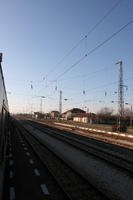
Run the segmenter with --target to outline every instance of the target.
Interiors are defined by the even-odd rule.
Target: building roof
[[[97,115],[94,113],[77,113],[76,116],[73,117],[95,117]]]
[[[41,112],[34,112],[34,114],[41,114]]]
[[[85,111],[79,108],[75,108],[71,109],[61,114],[67,114],[65,113],[70,112],[79,113],[77,112],[82,113],[87,113]]]
[[[51,111],[51,113],[59,113],[59,111]]]

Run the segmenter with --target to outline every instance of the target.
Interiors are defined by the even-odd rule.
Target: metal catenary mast
[[[119,67],[119,76],[118,91],[118,112],[119,116],[118,123],[118,129],[121,133],[121,124],[122,126],[121,121],[121,119],[124,115],[124,91],[123,78],[123,74],[122,61],[120,61],[115,64],[117,64],[121,65]]]
[[[124,91],[123,86],[124,88],[123,79],[123,74],[122,61],[120,61],[115,64],[120,64],[119,71],[119,78],[118,93],[118,111],[121,118],[124,114]]]

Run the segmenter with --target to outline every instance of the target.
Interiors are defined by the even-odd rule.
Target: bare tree
[[[108,107],[105,107],[101,108],[101,110],[96,113],[99,115],[111,116],[113,113],[113,109]]]
[[[124,114],[125,116],[129,116],[133,115],[133,111],[132,113],[130,108],[125,108],[124,110]]]

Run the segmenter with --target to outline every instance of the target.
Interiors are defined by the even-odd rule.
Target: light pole
[[[59,103],[59,119],[61,117],[62,111],[62,91],[60,90]]]
[[[43,96],[40,96],[40,112],[42,115],[42,107],[43,101],[41,101],[47,97]]]
[[[43,96],[36,96],[33,98],[40,98],[40,112],[42,115],[42,102],[43,104],[42,99],[44,99],[47,97]]]

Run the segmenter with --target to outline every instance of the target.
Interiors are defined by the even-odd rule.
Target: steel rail
[[[20,127],[20,123],[17,127],[20,131],[23,136],[31,146],[34,151],[41,161],[48,169],[57,182],[68,197],[70,199],[75,200],[77,199],[88,200],[88,198],[100,200],[109,199],[103,195],[105,194],[103,194],[95,188],[78,174],[68,165],[64,161],[64,160],[59,158],[56,154],[46,147],[44,147],[44,145],[26,129],[21,125],[21,129]],[[63,170],[62,171],[61,166],[63,166]],[[64,175],[61,174],[65,173],[64,174]],[[50,162],[52,163],[47,163]],[[59,169],[59,174],[58,172]]]
[[[130,199],[132,200],[133,190],[133,184],[132,173],[128,170],[121,168],[121,166],[118,167],[117,165],[110,162],[110,163],[105,160],[83,151],[77,147],[68,143],[67,142],[53,137],[46,133],[45,132],[43,137],[43,132],[38,130],[33,126],[27,124],[23,124],[28,131],[38,140],[49,149],[54,152],[57,156],[64,160],[66,163],[86,180],[91,183],[91,185],[103,194],[107,196],[110,200],[114,199],[117,200],[125,200]]]
[[[121,152],[117,152],[117,153],[110,150],[105,149],[97,146],[93,144],[87,143],[87,141],[82,141],[78,139],[71,135],[64,135],[63,132],[61,133],[54,130],[52,130],[46,127],[42,127],[44,126],[35,122],[30,121],[29,124],[33,126],[41,131],[46,133],[47,134],[51,135],[51,136],[63,141],[64,141],[79,149],[99,158],[103,159],[112,164],[116,165],[121,168],[125,169],[131,172],[133,172],[133,156],[131,159],[127,157],[123,157],[125,156],[119,153]]]

